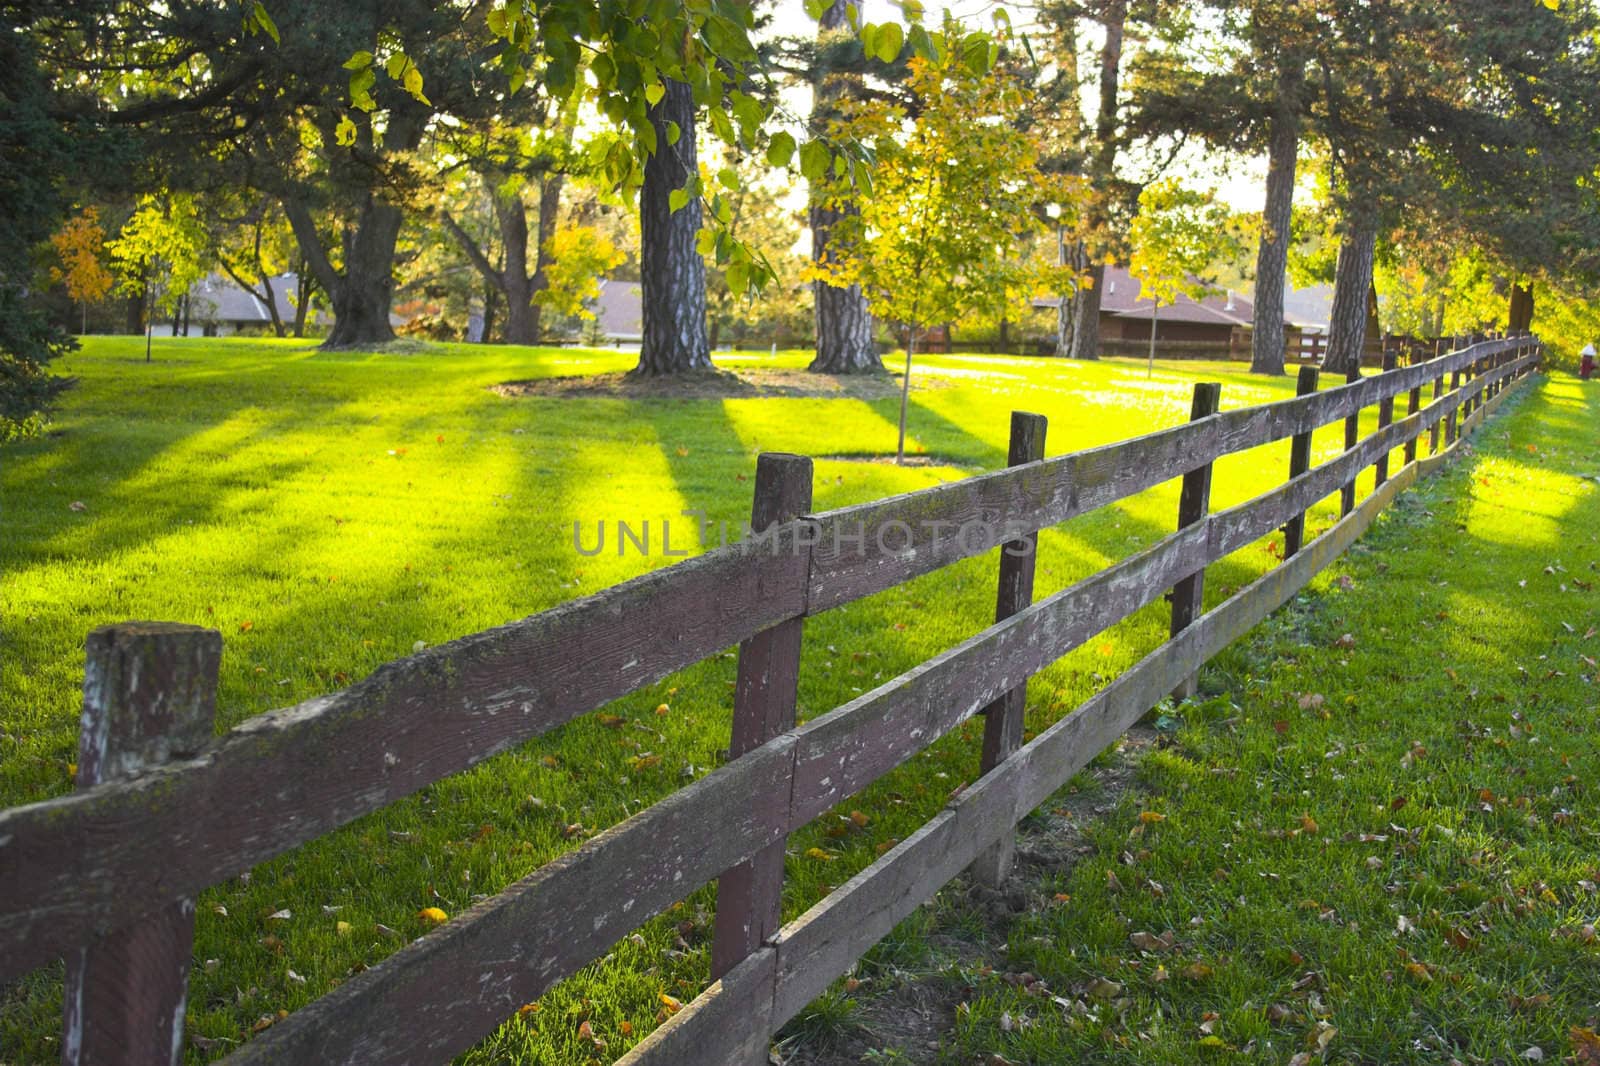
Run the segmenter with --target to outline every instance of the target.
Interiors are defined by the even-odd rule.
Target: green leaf
[[[733,114],[739,125],[741,134],[747,143],[754,143],[765,118],[761,105],[755,98],[742,94],[734,94],[732,108]]]
[[[877,40],[877,49],[875,54],[886,64],[892,64],[898,59],[905,40],[901,27],[896,23],[886,23],[880,28]]]
[[[860,28],[858,34],[864,53],[869,57],[875,56],[879,53],[877,45],[879,30],[877,24],[867,23]]]
[[[773,135],[769,144],[766,155],[767,161],[771,166],[779,168],[787,167],[796,149],[796,143],[794,137],[786,131],[779,131]]]
[[[831,154],[826,146],[818,141],[812,140],[803,145],[800,150],[800,164],[802,173],[809,181],[816,181],[824,176],[831,160]]]
[[[913,54],[926,58],[936,56],[936,50],[932,41],[925,28],[920,25],[912,25],[909,38]]]
[[[373,54],[369,51],[362,50],[354,53],[344,63],[342,68],[353,71],[359,71],[370,67],[373,61]]]
[[[718,171],[717,177],[718,181],[726,190],[737,190],[741,184],[738,172],[729,166]]]
[[[687,206],[689,199],[689,193],[684,189],[674,189],[669,194],[669,211],[676,212]]]
[[[351,76],[349,82],[349,93],[351,104],[356,107],[366,111],[373,111],[376,106],[376,100],[370,95],[370,90],[376,79],[373,69],[369,66],[356,71]]]
[[[491,32],[499,37],[505,37],[507,28],[507,11],[503,8],[497,7],[491,9],[486,16],[486,23]]]
[[[666,125],[667,139],[669,146],[676,145],[681,135],[681,130],[679,126],[676,122],[669,120]]]
[[[750,267],[747,262],[737,261],[728,266],[725,277],[729,290],[735,294],[744,294],[749,287],[750,277]]]
[[[654,125],[648,121],[639,125],[636,129],[639,141],[650,155],[654,155],[658,150],[658,136]]]
[[[415,99],[425,105],[432,105],[423,92],[423,77],[420,70],[413,65],[407,68],[404,75],[403,84],[406,91]]]
[[[410,59],[403,53],[395,53],[389,57],[385,64],[385,69],[391,79],[400,80],[410,65]]]
[[[807,14],[811,19],[819,21],[832,5],[833,0],[805,0],[804,8]]]
[[[645,87],[645,97],[648,105],[652,107],[656,106],[665,95],[665,86],[659,81],[655,81]]]
[[[342,146],[349,146],[354,144],[357,134],[357,128],[355,124],[348,116],[343,116],[335,128],[335,138],[337,143]]]
[[[280,35],[277,26],[260,0],[255,0],[252,12],[255,24],[260,30],[264,32],[277,44],[281,45]]]

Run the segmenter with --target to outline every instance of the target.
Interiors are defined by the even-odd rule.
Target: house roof
[[[607,336],[616,339],[641,339],[643,334],[642,317],[642,286],[639,282],[619,281],[602,278],[599,283],[600,291],[592,306],[599,326]]]
[[[190,293],[193,303],[193,315],[203,320],[243,324],[270,323],[271,317],[265,302],[221,274],[212,273],[194,286]],[[292,318],[294,311],[294,300],[298,287],[298,277],[291,272],[270,279],[271,289],[280,317]]]
[[[1198,302],[1181,294],[1172,305],[1163,304],[1159,311],[1159,321],[1249,327],[1253,324],[1254,302],[1242,293],[1229,292],[1208,295]],[[1126,267],[1107,266],[1102,284],[1101,313],[1125,319],[1148,321],[1152,316],[1152,301]],[[1325,326],[1331,286],[1313,286],[1302,290],[1290,289],[1285,298],[1286,321],[1295,326]],[[1053,297],[1034,301],[1037,307],[1052,307],[1057,303]]]

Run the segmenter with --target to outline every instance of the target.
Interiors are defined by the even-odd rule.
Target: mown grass
[[[893,399],[508,399],[487,390],[501,380],[626,369],[629,357],[610,353],[440,346],[413,353],[327,354],[290,341],[166,341],[147,366],[134,340],[94,339],[64,367],[82,382],[65,400],[53,437],[8,448],[0,460],[5,612],[0,617],[0,804],[32,801],[71,790],[84,634],[96,625],[140,617],[216,626],[225,638],[218,727],[337,688],[424,642],[435,644],[599,589],[669,560],[574,551],[573,522],[677,519],[686,508],[735,525],[747,515],[756,452],[787,449],[817,456],[818,509],[906,491],[1002,465],[1011,409],[1050,416],[1049,455],[1126,437],[1185,419],[1193,380],[1220,379],[1229,408],[1289,395],[1291,380],[1262,381],[1225,366],[1103,364],[981,357],[929,357],[919,369],[910,418],[914,446],[936,465],[906,468],[834,458],[887,455],[894,445]],[[727,741],[731,651],[612,706],[619,729],[591,715],[208,892],[201,899],[189,1016],[190,1059],[212,1058],[423,932],[422,907],[454,913],[714,767]],[[687,1000],[704,984],[713,890],[704,889],[543,1000],[466,1057],[468,1061],[578,1062],[616,1057],[662,1017],[662,993]],[[810,718],[982,629],[992,619],[994,558],[974,559],[807,623],[800,715]],[[784,910],[795,915],[924,821],[976,769],[978,728],[969,726],[792,839]],[[1039,591],[1062,587],[1171,531],[1177,486],[1169,484],[1043,536]],[[1042,673],[1030,687],[1029,728],[1050,722],[1163,638],[1166,618],[1159,603]],[[54,1060],[60,973],[39,973],[11,991],[0,1008],[0,1060]],[[1214,502],[1224,507],[1278,484],[1288,463],[1286,442],[1219,463]],[[1273,564],[1275,544],[1262,543],[1215,567],[1207,591],[1213,601]],[[803,355],[727,361],[798,368]],[[1334,428],[1317,435],[1320,455],[1340,447]],[[1309,521],[1313,532],[1333,519],[1328,502]]]
[[[1173,742],[1143,759],[1142,790],[1090,831],[1093,854],[1044,890],[1060,902],[1017,922],[992,974],[972,975],[943,1062],[1065,1062],[1187,1063],[1250,1062],[1451,1063],[1600,1061],[1597,940],[1600,804],[1593,777],[1600,648],[1599,452],[1594,387],[1558,377],[1478,435],[1477,454],[1407,495],[1319,586],[1217,659],[1203,677],[1212,699],[1185,707]],[[1025,992],[1014,976],[1026,972],[1044,981]]]

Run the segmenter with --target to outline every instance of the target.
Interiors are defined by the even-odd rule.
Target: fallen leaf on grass
[[[1158,936],[1144,931],[1133,932],[1129,937],[1130,942],[1137,950],[1159,953],[1171,952],[1175,945],[1175,934],[1169,930]]]
[[[82,501],[74,501],[69,504],[69,510],[75,512],[83,512],[87,510],[86,504]]]
[[[1100,977],[1092,981],[1085,990],[1086,994],[1091,998],[1104,1001],[1108,1001],[1120,995],[1123,990],[1123,984]]]
[[[417,911],[417,917],[429,925],[437,925],[448,921],[448,914],[439,907],[427,907]]]
[[[1569,1029],[1569,1037],[1573,1052],[1571,1059],[1574,1066],[1600,1066],[1600,1035],[1590,1028],[1574,1026]]]
[[[1343,634],[1333,642],[1333,647],[1343,650],[1353,649],[1356,645],[1356,638],[1349,632]]]

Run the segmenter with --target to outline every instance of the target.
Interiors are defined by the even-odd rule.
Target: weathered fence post
[[[1350,452],[1359,442],[1359,425],[1360,411],[1358,410],[1344,419],[1344,449]],[[1356,478],[1352,477],[1350,481],[1341,488],[1341,517],[1348,516],[1355,508]],[[1349,369],[1346,374],[1346,384],[1358,382],[1362,377],[1358,366]]]
[[[1458,404],[1448,415],[1445,421],[1445,445],[1447,449],[1455,443],[1457,436],[1458,418],[1462,413],[1462,405]],[[1452,370],[1449,392],[1453,395],[1460,391],[1463,373],[1461,369]]]
[[[989,773],[1021,746],[1026,702],[1026,680],[984,708],[985,725],[979,773]],[[1000,557],[996,610],[996,622],[1012,616],[1032,603],[1037,547],[1037,533],[1032,532],[1003,546]],[[1043,459],[1048,421],[1044,416],[1025,412],[1012,412],[1008,466],[1017,466]],[[974,877],[983,884],[997,887],[1009,876],[1014,856],[1014,833],[1008,828],[999,839],[975,860],[971,868]]]
[[[1312,431],[1308,431],[1292,436],[1289,478],[1293,479],[1309,470],[1311,457]],[[1304,539],[1305,512],[1301,511],[1290,518],[1284,528],[1284,547],[1283,558],[1287,560],[1299,551]],[[1319,378],[1318,367],[1300,367],[1297,382],[1297,396],[1307,396],[1317,391]]]
[[[1213,464],[1208,462],[1202,466],[1186,473],[1183,478],[1179,505],[1178,528],[1183,529],[1203,519],[1209,510]],[[1203,612],[1204,568],[1175,584],[1172,594],[1171,635],[1175,637],[1192,623]],[[1220,405],[1220,382],[1199,382],[1194,385],[1190,422],[1198,421],[1216,414]],[[1197,671],[1187,676],[1173,691],[1173,698],[1180,700],[1195,695],[1197,684]]]
[[[1421,431],[1410,434],[1406,441],[1404,451],[1404,464],[1409,465],[1417,461],[1419,435]],[[1419,413],[1421,406],[1421,384],[1410,389],[1408,396],[1407,413],[1408,417]]]
[[[132,778],[163,765],[196,754],[212,737],[222,642],[216,630],[169,623],[135,622],[95,629],[88,636],[77,777],[78,790]],[[184,898],[152,902],[153,910],[137,921],[67,954],[62,1047],[64,1066],[176,1064],[181,1061],[188,971],[193,948],[195,900]]]
[[[794,726],[804,619],[793,617],[740,642],[729,756],[733,760]],[[719,879],[711,956],[711,977],[717,979],[759,947],[780,925],[785,843],[779,839],[749,860],[726,871]],[[752,531],[761,532],[805,514],[812,507],[812,459],[785,453],[765,453],[758,456],[751,521]]]
[[[1442,428],[1442,420],[1435,419],[1430,431],[1430,445],[1429,454],[1433,455],[1439,453]],[[1442,374],[1433,379],[1431,403],[1437,403],[1442,396],[1444,383]]]
[[[1390,396],[1380,400],[1377,425],[1379,432],[1389,426],[1393,422],[1394,398]],[[1390,450],[1386,448],[1375,462],[1375,488],[1380,487],[1387,481],[1389,472]],[[1396,357],[1394,352],[1385,352],[1383,359],[1381,374],[1386,375],[1396,369]]]

